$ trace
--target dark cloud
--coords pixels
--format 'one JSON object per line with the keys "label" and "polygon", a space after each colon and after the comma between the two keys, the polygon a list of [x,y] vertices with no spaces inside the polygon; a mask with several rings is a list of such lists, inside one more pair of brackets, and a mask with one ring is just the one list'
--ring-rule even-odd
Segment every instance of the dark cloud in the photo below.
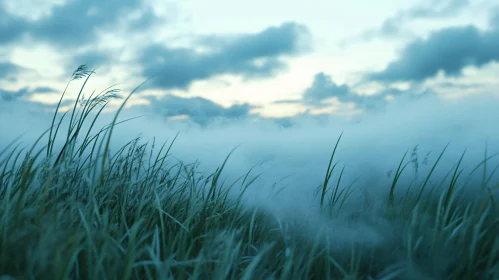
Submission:
{"label": "dark cloud", "polygon": [[415,81],[419,82],[434,76],[441,70],[448,76],[460,76],[463,68],[467,66],[473,66],[480,67],[488,63],[499,59],[499,31],[480,32],[476,27],[470,26],[458,27],[447,28],[430,34],[429,38],[425,40],[416,40],[405,47],[402,52],[399,59],[392,62],[382,71],[369,74],[368,78],[372,80],[387,82],[402,81]]}
{"label": "dark cloud", "polygon": [[295,55],[308,50],[303,47],[303,36],[309,34],[307,28],[295,23],[287,23],[277,27],[270,27],[257,34],[250,34],[238,36],[232,38],[212,36],[199,40],[205,43],[204,47],[210,47],[210,53],[198,53],[194,49],[184,48],[171,48],[158,44],[147,47],[139,60],[143,67],[143,74],[148,77],[158,75],[158,77],[151,81],[152,85],[157,88],[172,89],[187,89],[193,81],[207,79],[220,74],[228,74],[239,75],[246,79],[268,77],[274,75],[279,71],[285,69],[286,65],[279,57],[283,55]]}
{"label": "dark cloud", "polygon": [[[27,86],[18,90],[12,90],[0,89],[0,105],[10,106],[14,104],[20,104],[33,111],[40,111],[53,110],[58,104],[49,104],[37,102],[30,101],[29,99],[33,94],[56,93],[60,91],[49,87],[37,87],[33,89],[29,89]],[[74,100],[63,100],[60,106],[68,106],[66,105],[74,104]],[[0,107],[0,108],[1,109],[6,109]]]}
{"label": "dark cloud", "polygon": [[[142,63],[144,76],[150,77],[159,74],[159,79],[153,80],[151,85],[157,88],[175,89],[187,89],[193,81],[211,78],[220,74],[230,74],[239,75],[245,80],[262,78],[274,75],[288,66],[280,56],[298,54],[307,50],[305,36],[309,34],[307,27],[294,23],[287,23],[280,26],[267,28],[260,33],[230,36],[205,36],[199,39],[201,47],[206,46],[210,47],[210,53],[199,53],[193,48],[171,48],[161,45],[150,45],[142,50],[138,63]],[[73,69],[75,65],[86,64],[93,68],[112,64],[114,53],[93,49],[80,52],[77,47],[87,47],[97,42],[99,32],[114,29],[118,26],[123,27],[128,31],[142,32],[160,21],[155,15],[152,9],[139,0],[111,0],[105,1],[90,0],[86,1],[68,1],[61,5],[53,6],[49,15],[33,20],[10,14],[4,7],[0,7],[0,44],[14,44],[22,38],[49,44],[63,50],[71,50],[71,57],[65,67]]]}
{"label": "dark cloud", "polygon": [[48,93],[55,93],[59,92],[59,90],[49,87],[36,87],[33,91],[33,93],[41,94]]}
{"label": "dark cloud", "polygon": [[322,72],[315,75],[314,80],[312,86],[306,89],[303,96],[303,102],[307,105],[312,105],[316,107],[322,107],[324,106],[321,102],[326,99],[333,97],[337,97],[341,101],[345,101],[354,99],[358,98],[352,93],[347,85],[338,85],[333,82],[331,77]]}
{"label": "dark cloud", "polygon": [[[339,85],[334,82],[331,76],[319,71],[315,76],[311,86],[304,91],[301,99],[295,100],[278,100],[272,103],[275,104],[302,104],[317,109],[323,108],[330,105],[322,102],[335,96],[340,103],[355,103],[357,108],[362,108],[368,110],[374,110],[379,108],[386,103],[386,96],[395,96],[410,95],[415,89],[404,91],[392,88],[388,88],[369,96],[363,96],[353,90],[347,84]],[[296,116],[310,116],[311,118],[310,110]]]}
{"label": "dark cloud", "polygon": [[[98,68],[103,65],[109,65],[113,63],[113,53],[92,49],[77,53],[77,48],[94,45],[98,39],[98,31],[113,30],[119,26],[130,32],[142,32],[158,23],[161,19],[156,16],[151,7],[147,6],[143,0],[108,0],[104,1],[92,0],[67,1],[63,4],[53,6],[49,15],[35,20],[30,20],[9,13],[4,7],[0,5],[0,45],[14,44],[22,39],[28,39],[38,42],[47,43],[63,51],[71,51],[70,54],[74,55],[65,66],[69,72],[77,65],[86,64],[93,68]],[[2,72],[0,68],[0,78],[2,78]],[[26,8],[34,9],[36,6]]]}
{"label": "dark cloud", "polygon": [[251,58],[270,57],[279,54],[284,54],[291,55],[300,50],[299,44],[302,43],[298,40],[303,36],[309,35],[309,31],[305,26],[292,22],[287,22],[278,27],[270,27],[256,34],[250,34],[230,36],[217,36],[219,35],[205,36],[197,40],[199,42],[214,49],[214,51],[223,52],[229,55],[238,57]]}
{"label": "dark cloud", "polygon": [[[362,107],[376,107],[380,100],[389,92],[381,92],[381,93],[371,97],[364,97],[353,91],[351,89],[347,84],[339,85],[334,82],[331,76],[319,71],[315,76],[311,86],[305,90],[302,96],[302,99],[294,100],[278,100],[272,103],[277,104],[301,104],[313,107],[314,108],[323,108],[329,105],[322,102],[335,96],[340,102],[353,102]],[[308,116],[308,111],[303,114]],[[376,105],[372,104],[376,102]]]}
{"label": "dark cloud", "polygon": [[356,107],[368,110],[373,110],[384,107],[382,106],[386,104],[386,97],[391,96],[395,97],[404,95],[411,96],[416,89],[411,89],[403,91],[393,88],[389,88],[381,90],[372,95],[367,96],[359,94],[347,85],[339,85],[334,82],[331,76],[320,72],[315,75],[314,80],[311,86],[305,90],[301,102],[305,105],[311,106],[315,108],[322,108],[328,105],[321,102],[335,96],[340,103],[355,103]]}
{"label": "dark cloud", "polygon": [[23,68],[15,64],[8,62],[0,62],[0,80],[3,79],[10,77],[10,76],[18,74]]}
{"label": "dark cloud", "polygon": [[[20,114],[21,113],[41,113],[54,112],[57,105],[57,103],[50,104],[46,103],[36,102],[29,100],[30,96],[35,93],[40,93],[36,90],[30,90],[26,87],[18,90],[10,90],[0,89],[0,112],[5,113],[7,120],[11,118],[8,113],[18,110]],[[74,100],[64,100],[61,102],[61,106],[66,106],[74,104]]]}
{"label": "dark cloud", "polygon": [[10,102],[18,100],[25,96],[30,94],[31,93],[28,89],[27,87],[26,87],[19,90],[13,91],[2,89],[0,89],[0,101],[5,102]]}
{"label": "dark cloud", "polygon": [[[413,85],[408,89],[404,90],[389,87],[381,90],[371,95],[362,95],[354,90],[346,84],[340,85],[336,84],[330,75],[320,72],[315,75],[312,85],[303,92],[302,99],[296,100],[279,100],[272,103],[277,104],[302,104],[311,108],[320,109],[329,105],[322,102],[335,96],[340,103],[354,103],[357,108],[363,109],[371,112],[378,110],[382,110],[388,102],[386,97],[401,98],[405,98],[410,100],[414,100],[424,96],[435,95],[435,92],[422,86],[417,84]],[[305,112],[292,118],[307,117],[316,118],[317,115],[311,115],[310,109]]]}
{"label": "dark cloud", "polygon": [[249,111],[254,108],[258,108],[247,103],[231,105],[228,109],[207,99],[199,97],[185,98],[168,94],[160,99],[153,98],[153,97],[148,98],[151,104],[148,106],[139,106],[147,110],[152,110],[157,114],[164,117],[188,116],[190,120],[202,126],[207,126],[210,122],[221,119],[242,119],[250,116]]}
{"label": "dark cloud", "polygon": [[148,28],[159,20],[145,7],[143,2],[139,0],[108,0],[104,1],[94,0],[86,0],[84,1],[67,1],[62,5],[57,5],[52,8],[50,15],[34,21],[28,21],[22,18],[10,14],[0,7],[0,43],[12,43],[19,39],[25,34],[34,39],[40,41],[47,42],[58,47],[65,48],[85,45],[94,41],[99,29],[113,28],[124,18],[131,12],[140,11],[146,9],[139,18],[128,23],[128,28]]}
{"label": "dark cloud", "polygon": [[16,17],[10,14],[4,9],[3,5],[0,5],[0,44],[5,45],[21,38],[28,28],[29,23],[22,19],[23,18]]}

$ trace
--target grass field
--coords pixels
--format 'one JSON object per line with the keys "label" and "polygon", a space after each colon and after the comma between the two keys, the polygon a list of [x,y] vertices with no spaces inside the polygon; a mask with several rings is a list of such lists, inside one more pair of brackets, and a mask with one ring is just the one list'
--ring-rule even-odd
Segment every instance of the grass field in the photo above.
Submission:
{"label": "grass field", "polygon": [[[473,186],[462,185],[464,175],[459,168],[461,159],[440,184],[434,184],[429,180],[445,150],[419,185],[410,188],[398,184],[397,180],[410,162],[404,155],[394,175],[393,183],[386,186],[386,196],[372,212],[378,217],[367,221],[383,229],[386,236],[379,242],[356,242],[354,238],[341,238],[336,227],[338,221],[353,228],[359,226],[369,206],[367,201],[359,201],[359,212],[343,207],[357,188],[331,176],[342,172],[333,158],[341,139],[340,135],[325,171],[324,182],[316,189],[317,216],[326,221],[321,230],[310,232],[302,221],[290,217],[285,219],[277,218],[263,208],[251,207],[243,202],[245,191],[253,185],[255,178],[250,171],[236,182],[224,182],[222,174],[226,161],[207,178],[196,174],[196,164],[173,164],[169,159],[170,143],[141,143],[139,137],[112,154],[109,148],[114,126],[127,124],[117,121],[120,112],[133,92],[124,100],[112,123],[97,131],[94,125],[102,110],[110,101],[119,97],[115,90],[108,90],[84,100],[80,92],[72,110],[61,114],[58,106],[48,130],[31,146],[23,149],[14,141],[0,153],[0,275],[6,279],[339,279],[499,279],[499,207],[496,200],[499,183],[490,180],[498,167],[492,168],[486,163],[495,155],[485,157],[472,172],[483,174],[480,182],[473,181]],[[92,73],[83,66],[76,70],[70,80],[88,80]],[[64,145],[60,148],[54,143],[61,138]],[[63,126],[63,119],[69,122],[67,127]]]}

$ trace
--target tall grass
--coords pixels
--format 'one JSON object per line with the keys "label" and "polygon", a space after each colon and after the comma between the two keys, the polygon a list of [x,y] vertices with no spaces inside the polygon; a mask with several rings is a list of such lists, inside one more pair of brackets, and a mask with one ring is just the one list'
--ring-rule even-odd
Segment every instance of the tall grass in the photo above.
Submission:
{"label": "tall grass", "polygon": [[[317,214],[331,223],[311,233],[303,230],[303,223],[297,220],[280,218],[263,209],[243,204],[243,194],[256,180],[249,172],[231,185],[225,187],[221,175],[230,155],[213,174],[205,178],[196,172],[197,164],[171,163],[168,158],[173,141],[163,143],[156,153],[156,142],[141,144],[140,138],[133,139],[113,154],[109,149],[114,127],[127,121],[117,122],[119,113],[135,90],[124,101],[110,124],[96,131],[95,124],[101,113],[111,100],[120,98],[117,90],[109,88],[94,96],[94,91],[87,100],[82,95],[86,82],[94,72],[81,65],[73,74],[70,81],[85,79],[73,109],[60,115],[59,109],[66,90],[61,97],[50,126],[28,150],[20,149],[16,139],[0,153],[0,275],[22,279],[382,279],[499,279],[499,212],[495,192],[498,186],[491,183],[492,174],[487,174],[488,155],[472,172],[483,169],[483,180],[474,196],[467,195],[459,185],[461,159],[453,171],[450,183],[430,186],[429,180],[445,150],[441,154],[419,189],[406,192],[405,196],[398,196],[396,190],[407,188],[398,183],[401,174],[410,162],[404,164],[405,154],[398,167],[392,184],[388,186],[380,218],[389,223],[374,225],[384,229],[385,235],[381,241],[367,244],[356,240],[338,241],[339,232],[334,223],[344,204],[355,190],[352,184],[340,188],[343,168],[336,183],[331,184],[331,177],[338,163],[333,164],[334,156],[340,141],[340,136],[330,159],[323,184],[318,189],[320,210]],[[237,183],[241,186],[240,195],[230,195]],[[60,150],[55,144],[63,132],[64,142]],[[70,112],[67,131],[61,125]],[[350,222],[356,227],[356,218],[352,216]]]}

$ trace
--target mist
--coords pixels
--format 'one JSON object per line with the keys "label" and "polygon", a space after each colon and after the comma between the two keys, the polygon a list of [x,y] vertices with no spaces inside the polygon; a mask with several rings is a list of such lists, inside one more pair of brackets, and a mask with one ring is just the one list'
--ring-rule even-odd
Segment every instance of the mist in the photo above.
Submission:
{"label": "mist", "polygon": [[[320,122],[307,117],[297,117],[294,126],[284,128],[269,120],[249,121],[238,121],[201,127],[173,121],[164,121],[162,117],[140,109],[124,109],[120,115],[119,120],[146,115],[116,126],[110,146],[112,153],[136,137],[141,136],[141,143],[156,141],[156,152],[164,141],[171,142],[178,132],[178,136],[172,147],[170,162],[181,161],[187,164],[197,161],[199,165],[198,171],[208,175],[221,165],[230,152],[234,149],[222,174],[228,185],[245,174],[253,167],[251,175],[262,174],[248,190],[246,199],[248,203],[261,205],[265,201],[272,201],[267,206],[282,214],[302,206],[302,212],[315,208],[311,201],[317,188],[323,181],[331,154],[338,138],[342,135],[333,163],[339,162],[332,178],[335,183],[342,168],[345,167],[340,186],[345,187],[353,183],[353,188],[363,190],[354,193],[346,205],[354,203],[368,192],[374,201],[386,196],[399,163],[407,151],[404,163],[414,158],[414,151],[418,159],[417,174],[415,164],[410,164],[401,177],[401,186],[405,186],[416,177],[423,180],[446,145],[449,145],[432,176],[431,182],[439,181],[454,168],[462,155],[466,151],[460,167],[463,171],[461,179],[474,179],[472,186],[479,187],[482,171],[476,172],[474,177],[466,177],[472,169],[484,159],[485,147],[489,156],[499,151],[499,131],[497,127],[499,112],[496,107],[499,99],[496,95],[484,94],[454,99],[442,99],[436,96],[429,96],[417,99],[411,98],[398,98],[376,111],[369,111],[351,121],[332,115]],[[0,150],[20,135],[23,146],[30,146],[50,125],[54,113],[29,109],[30,103],[20,101],[2,105],[0,116]],[[97,129],[111,122],[115,113],[106,113],[98,120]],[[488,161],[490,172],[498,162],[495,157]],[[398,189],[402,194],[407,190]]]}

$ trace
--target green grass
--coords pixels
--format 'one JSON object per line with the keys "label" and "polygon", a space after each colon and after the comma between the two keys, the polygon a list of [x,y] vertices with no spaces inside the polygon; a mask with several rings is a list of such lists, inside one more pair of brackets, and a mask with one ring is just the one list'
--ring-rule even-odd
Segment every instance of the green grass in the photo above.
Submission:
{"label": "green grass", "polygon": [[[229,156],[214,173],[206,178],[196,172],[196,164],[172,163],[169,159],[169,151],[174,141],[163,143],[157,151],[155,142],[141,144],[139,138],[134,139],[113,154],[109,148],[114,127],[127,121],[117,122],[118,115],[133,92],[124,101],[110,124],[96,131],[95,124],[104,107],[120,96],[111,88],[85,99],[82,94],[85,84],[93,73],[82,66],[74,72],[70,81],[85,79],[73,109],[61,115],[58,106],[49,129],[28,149],[20,149],[16,139],[0,153],[0,276],[27,279],[384,279],[499,279],[499,210],[494,192],[499,184],[491,182],[492,174],[487,173],[487,161],[494,156],[486,156],[472,172],[483,171],[482,182],[473,196],[464,193],[459,184],[462,172],[459,168],[462,157],[454,169],[449,171],[450,181],[444,180],[438,185],[429,183],[445,148],[420,187],[398,185],[400,176],[409,163],[401,159],[392,184],[386,186],[386,195],[380,209],[369,210],[369,203],[360,201],[356,213],[348,213],[344,206],[356,189],[352,184],[341,188],[343,169],[334,183],[331,178],[338,165],[333,163],[340,136],[330,159],[323,184],[317,188],[319,210],[316,215],[326,222],[310,231],[303,220],[278,217],[262,208],[249,207],[243,203],[244,192],[254,184],[256,178],[250,171],[228,187],[221,175]],[[362,242],[361,238],[341,238],[347,224],[354,230],[367,224],[383,230],[385,237],[378,242]],[[378,219],[367,220],[367,212],[379,213]],[[62,149],[55,146],[56,139],[64,139]],[[63,128],[64,118],[69,118],[67,130]],[[396,190],[406,190],[402,196]]]}

